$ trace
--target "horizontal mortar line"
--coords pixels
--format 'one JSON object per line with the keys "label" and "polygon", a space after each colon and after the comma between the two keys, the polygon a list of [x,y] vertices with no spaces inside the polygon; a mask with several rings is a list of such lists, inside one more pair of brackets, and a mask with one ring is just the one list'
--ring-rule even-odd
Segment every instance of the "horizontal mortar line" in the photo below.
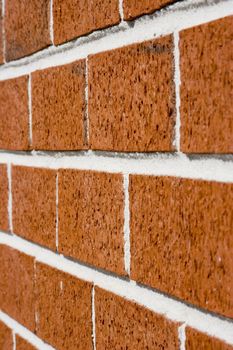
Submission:
{"label": "horizontal mortar line", "polygon": [[210,158],[204,156],[199,159],[191,159],[185,155],[180,153],[168,154],[150,154],[146,153],[140,154],[131,154],[122,156],[115,153],[111,154],[103,152],[97,153],[90,151],[73,155],[69,154],[55,153],[50,155],[37,152],[33,152],[29,154],[25,153],[18,153],[0,152],[0,163],[54,169],[74,169],[100,171],[111,173],[133,174],[165,176],[172,176],[195,179],[199,179],[233,183],[233,160]]}
{"label": "horizontal mortar line", "polygon": [[1,321],[13,331],[17,335],[19,335],[31,344],[35,346],[37,350],[55,350],[55,348],[49,345],[43,341],[37,336],[32,332],[18,322],[2,311],[0,309],[0,321]]}
{"label": "horizontal mortar line", "polygon": [[7,63],[0,68],[0,80],[8,79],[30,73],[37,70],[69,63],[79,59],[85,58],[89,55],[117,48],[134,43],[142,42],[148,40],[164,35],[170,34],[181,30],[187,28],[214,20],[233,14],[233,0],[222,0],[221,2],[213,0],[206,3],[206,0],[198,0],[193,3],[193,0],[186,0],[170,6],[165,10],[161,10],[153,15],[144,17],[137,19],[130,23],[123,21],[117,26],[95,32],[89,35],[57,47],[53,46],[32,55],[31,56]]}
{"label": "horizontal mortar line", "polygon": [[134,301],[139,304],[159,314],[163,315],[170,320],[183,323],[200,331],[216,337],[228,343],[233,345],[233,321],[221,318],[183,303],[172,298],[164,295],[145,287],[137,285],[135,281],[128,281],[113,275],[109,272],[104,273],[96,269],[71,260],[26,240],[17,236],[8,234],[0,231],[0,244],[4,244],[35,258],[38,261],[70,274],[78,278],[92,283],[97,286],[115,294],[125,298],[130,301]]}

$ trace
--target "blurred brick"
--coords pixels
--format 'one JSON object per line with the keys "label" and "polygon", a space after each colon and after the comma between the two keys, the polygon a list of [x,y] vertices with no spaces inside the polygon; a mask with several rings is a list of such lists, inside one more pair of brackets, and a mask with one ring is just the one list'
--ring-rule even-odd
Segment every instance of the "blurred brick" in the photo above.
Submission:
{"label": "blurred brick", "polygon": [[19,150],[27,150],[29,147],[29,126],[28,103],[28,77],[26,76],[13,79],[4,81],[0,81],[0,149]]}
{"label": "blurred brick", "polygon": [[26,255],[5,245],[0,245],[0,309],[14,319],[33,332],[35,331],[35,307],[34,284],[34,258]]}
{"label": "blurred brick", "polygon": [[8,183],[7,170],[7,166],[3,164],[0,164],[0,211],[0,230],[7,231],[9,230],[8,215]]}
{"label": "blurred brick", "polygon": [[37,306],[36,308],[38,317],[37,331],[37,335],[42,339],[58,349],[67,350],[92,350],[92,333],[91,310],[91,291],[92,287],[90,283],[82,281],[70,275],[40,263],[36,263],[36,278]]}
{"label": "blurred brick", "polygon": [[13,350],[13,339],[12,330],[5,325],[5,324],[0,321],[0,349],[3,350]]}
{"label": "blurred brick", "polygon": [[233,350],[233,346],[231,346],[222,341],[219,340],[213,337],[211,337],[198,331],[188,327],[186,329],[186,342],[185,346],[186,350]]}
{"label": "blurred brick", "polygon": [[5,3],[5,26],[6,48],[6,60],[9,61],[14,60],[29,55],[50,45],[51,42],[49,30],[50,4],[50,0],[7,0]]}
{"label": "blurred brick", "polygon": [[27,239],[48,247],[54,251],[56,248],[56,172],[57,171],[43,168],[37,168],[18,166],[12,166],[12,195],[13,227],[14,233],[19,235]]}
{"label": "blurred brick", "polygon": [[56,45],[73,39],[80,36],[85,35],[95,30],[101,29],[120,23],[119,6],[119,0],[94,0],[90,1],[76,0],[53,0],[54,31],[54,41]]}
{"label": "blurred brick", "polygon": [[149,14],[166,6],[180,0],[145,0],[141,1],[135,0],[123,0],[124,19],[129,20],[135,19],[134,18],[145,14]]}

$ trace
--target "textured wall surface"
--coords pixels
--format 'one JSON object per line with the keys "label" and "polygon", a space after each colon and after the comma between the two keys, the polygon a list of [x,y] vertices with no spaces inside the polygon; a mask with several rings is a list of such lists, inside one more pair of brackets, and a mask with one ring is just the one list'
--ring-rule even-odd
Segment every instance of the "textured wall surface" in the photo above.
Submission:
{"label": "textured wall surface", "polygon": [[91,0],[0,0],[0,350],[233,350],[233,60],[233,0]]}

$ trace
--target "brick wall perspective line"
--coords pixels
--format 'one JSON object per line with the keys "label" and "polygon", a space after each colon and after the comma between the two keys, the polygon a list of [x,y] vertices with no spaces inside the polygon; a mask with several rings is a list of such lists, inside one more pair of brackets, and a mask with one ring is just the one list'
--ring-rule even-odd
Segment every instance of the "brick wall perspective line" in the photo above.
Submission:
{"label": "brick wall perspective line", "polygon": [[226,157],[208,157],[204,155],[199,158],[194,158],[188,157],[182,154],[129,154],[97,152],[87,151],[89,152],[69,153],[49,153],[33,152],[29,154],[21,153],[0,152],[0,163],[10,164],[35,167],[39,167],[51,169],[64,169],[68,168],[73,169],[102,171],[112,173],[155,175],[168,175],[187,178],[209,180],[221,182],[233,182],[233,161],[232,156]]}
{"label": "brick wall perspective line", "polygon": [[0,80],[3,80],[28,74],[36,70],[40,70],[46,68],[70,63],[79,59],[85,58],[89,55],[121,47],[127,45],[141,42],[169,34],[204,23],[206,23],[233,14],[233,0],[223,0],[220,2],[213,0],[207,4],[205,0],[199,0],[194,4],[192,0],[186,0],[170,6],[166,11],[162,11],[157,14],[140,18],[133,21],[133,26],[123,22],[117,26],[109,29],[105,29],[76,40],[72,42],[61,45],[57,47],[50,47],[32,55],[4,65],[0,67]]}
{"label": "brick wall perspective line", "polygon": [[94,267],[87,266],[71,260],[25,240],[16,236],[0,232],[0,244],[4,244],[35,258],[37,262],[43,263],[47,265],[68,273],[85,281],[94,283],[94,285],[113,293],[124,298],[135,302],[159,314],[163,315],[170,320],[179,322],[196,329],[211,336],[213,336],[230,344],[233,345],[233,324],[232,320],[221,318],[173,299],[172,298],[161,294],[148,288],[137,285],[135,281],[127,281],[111,274],[102,272]]}
{"label": "brick wall perspective line", "polygon": [[[55,348],[50,345],[49,345],[44,342],[32,332],[30,331],[12,318],[5,313],[0,310],[0,320],[13,331],[13,334],[18,335],[19,335],[33,345],[39,350],[55,350]],[[14,347],[15,345],[15,339],[14,341]]]}

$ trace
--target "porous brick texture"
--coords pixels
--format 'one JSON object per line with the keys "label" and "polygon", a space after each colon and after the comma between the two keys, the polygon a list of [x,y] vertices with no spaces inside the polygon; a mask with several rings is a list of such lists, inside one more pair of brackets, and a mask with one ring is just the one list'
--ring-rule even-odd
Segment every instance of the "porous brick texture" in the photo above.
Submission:
{"label": "porous brick texture", "polygon": [[99,288],[95,288],[95,299],[96,311],[95,315],[96,319],[96,337],[97,341],[96,346],[96,350],[104,349],[108,350],[115,349],[141,350],[148,349],[171,349],[178,350],[179,348],[178,331],[178,324],[167,320],[162,316],[154,313],[132,302],[130,302],[118,296],[103,290]]}
{"label": "porous brick texture", "polygon": [[4,63],[3,45],[3,38],[2,34],[3,30],[3,26],[2,11],[2,1],[0,1],[0,64]]}
{"label": "porous brick texture", "polygon": [[80,36],[85,35],[95,30],[101,29],[120,23],[119,4],[119,0],[94,0],[90,1],[76,0],[54,0],[53,3],[54,29],[54,42],[56,45],[73,39]]}
{"label": "porous brick texture", "polygon": [[202,350],[233,350],[233,346],[229,345],[224,342],[217,339],[213,337],[209,336],[187,326],[186,331],[186,350],[197,350],[195,349]]}
{"label": "porous brick texture", "polygon": [[26,255],[5,245],[0,245],[0,273],[1,277],[0,282],[0,309],[29,329],[34,332],[35,330],[35,306],[34,283],[34,258]]}
{"label": "porous brick texture", "polygon": [[8,189],[9,191],[8,185],[7,170],[7,166],[2,164],[0,164],[0,204],[1,202],[0,209],[0,229],[4,231],[8,231],[9,227],[8,218]]}
{"label": "porous brick texture", "polygon": [[5,350],[13,350],[13,337],[11,329],[6,326],[5,324],[0,321],[0,349]]}
{"label": "porous brick texture", "polygon": [[50,4],[50,0],[7,0],[5,3],[5,17],[4,21],[5,25],[6,51],[6,60],[9,61],[17,59],[31,54],[46,47],[51,43],[49,30],[50,12],[49,14]]}
{"label": "porous brick texture", "polygon": [[[136,175],[130,177],[130,205],[131,227],[131,277],[140,282],[182,299],[206,309],[233,318],[233,260],[232,251],[233,247],[232,222],[233,184],[187,179],[182,179],[171,177],[157,177]],[[174,279],[174,275],[180,277]]]}
{"label": "porous brick texture", "polygon": [[17,335],[16,336],[16,350],[37,350],[36,348],[27,341],[21,337]]}
{"label": "porous brick texture", "polygon": [[15,233],[27,239],[48,247],[54,251],[56,248],[56,171],[47,169],[17,166],[12,166],[12,212],[14,232]]}
{"label": "porous brick texture", "polygon": [[233,350],[233,31],[232,0],[0,0],[0,350],[182,350]]}
{"label": "porous brick texture", "polygon": [[26,76],[13,79],[4,81],[0,81],[0,149],[19,150],[27,150],[29,147],[29,127],[28,104],[28,77]]}
{"label": "porous brick texture", "polygon": [[216,21],[182,31],[180,35],[180,59],[181,81],[181,150],[188,153],[233,153],[233,106],[232,102],[233,98],[233,55],[232,51],[233,39],[233,15]]}
{"label": "porous brick texture", "polygon": [[119,174],[112,174],[90,171],[68,170],[59,170],[59,251],[65,255],[75,258],[85,263],[94,265],[100,268],[109,270],[119,274],[125,274],[124,265],[124,240],[123,236],[124,214],[124,210],[123,177]]}
{"label": "porous brick texture", "polygon": [[168,5],[173,3],[178,0],[145,0],[141,1],[135,0],[123,0],[124,19],[129,20],[135,19],[134,18],[145,14],[149,14],[157,10],[159,10]]}
{"label": "porous brick texture", "polygon": [[36,309],[38,317],[37,330],[36,332],[38,336],[58,349],[71,350],[91,350],[92,348],[91,298],[91,291],[92,287],[89,283],[79,280],[72,276],[42,264],[36,262]]}
{"label": "porous brick texture", "polygon": [[32,74],[32,108],[33,122],[32,126],[33,132],[33,138],[32,143],[34,149],[51,150],[67,150],[84,149],[86,144],[85,117],[85,62],[82,60],[65,66],[61,66],[44,70],[38,71]]}
{"label": "porous brick texture", "polygon": [[163,38],[110,51],[92,56],[88,59],[89,101],[88,107],[89,115],[90,148],[97,150],[122,151],[128,152],[133,151],[141,152],[146,151],[173,151],[173,130],[175,114],[175,102],[173,76],[173,44],[171,35]]}

